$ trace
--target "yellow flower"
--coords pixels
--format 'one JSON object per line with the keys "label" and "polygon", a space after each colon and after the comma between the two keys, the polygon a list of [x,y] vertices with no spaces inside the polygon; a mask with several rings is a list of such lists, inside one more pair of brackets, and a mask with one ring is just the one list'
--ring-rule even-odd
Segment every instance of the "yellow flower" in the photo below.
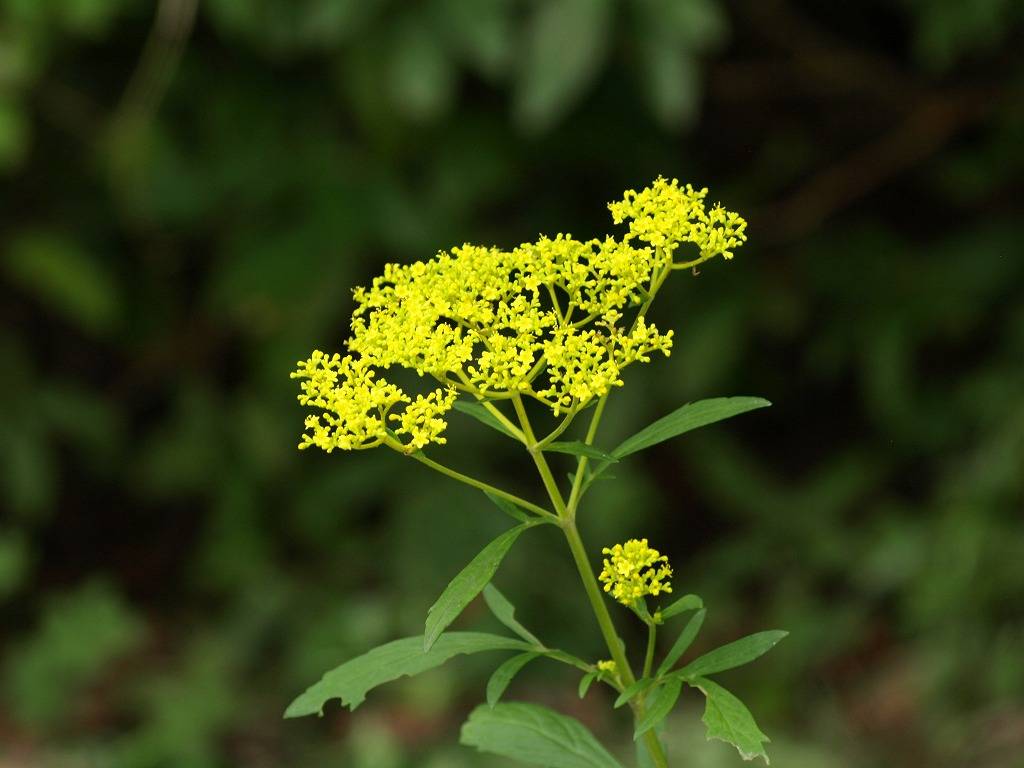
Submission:
{"label": "yellow flower", "polygon": [[604,584],[604,591],[609,593],[619,602],[628,606],[647,595],[657,596],[662,593],[671,593],[671,586],[668,580],[672,575],[672,570],[668,563],[667,558],[648,546],[648,539],[632,539],[622,544],[617,544],[611,548],[604,548],[601,554],[610,555],[610,559],[603,559],[603,569],[598,579]]}
{"label": "yellow flower", "polygon": [[[717,206],[706,212],[703,201],[707,192],[659,178],[647,190],[626,192],[623,200],[609,205],[616,223],[630,222],[626,236],[580,241],[565,233],[508,250],[465,244],[426,261],[386,265],[382,275],[353,292],[356,303],[346,357],[315,352],[292,376],[303,380],[300,402],[321,412],[306,419],[307,430],[300,447],[359,449],[385,444],[410,451],[443,442],[444,418],[460,392],[485,401],[529,396],[557,415],[578,410],[622,384],[622,371],[634,362],[649,362],[651,353],[671,354],[672,332],[662,333],[642,315],[670,269],[696,264],[719,253],[728,259],[745,238],[742,218]],[[438,381],[442,387],[414,399],[376,374],[393,366],[405,368]],[[700,254],[693,261],[673,262],[673,254],[684,241],[697,245]]]}
{"label": "yellow flower", "polygon": [[681,243],[688,242],[698,246],[701,255],[696,259],[687,260],[675,266],[691,266],[720,254],[726,259],[732,259],[734,249],[746,241],[746,222],[739,214],[728,211],[717,204],[709,211],[705,210],[704,200],[708,192],[706,188],[696,190],[690,185],[681,188],[676,178],[669,182],[660,176],[651,186],[639,192],[628,190],[621,201],[609,204],[615,223],[621,223],[630,219],[628,239],[635,238],[663,250],[671,257]]}
{"label": "yellow flower", "polygon": [[596,665],[598,671],[613,676],[617,674],[617,666],[613,660],[599,660]]}

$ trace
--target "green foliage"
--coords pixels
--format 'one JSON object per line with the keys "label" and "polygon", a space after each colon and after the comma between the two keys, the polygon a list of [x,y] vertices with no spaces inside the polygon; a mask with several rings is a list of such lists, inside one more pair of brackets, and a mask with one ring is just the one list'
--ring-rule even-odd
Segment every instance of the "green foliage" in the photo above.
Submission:
{"label": "green foliage", "polygon": [[682,613],[703,608],[703,601],[699,596],[692,594],[687,594],[675,600],[668,606],[664,609],[658,611],[662,620],[666,620]]}
{"label": "green foliage", "polygon": [[682,678],[689,679],[705,676],[747,664],[763,655],[789,634],[787,631],[776,630],[756,633],[730,643],[705,654],[686,665],[679,673]]}
{"label": "green foliage", "polygon": [[475,632],[452,632],[441,636],[428,651],[424,651],[423,637],[412,637],[390,642],[353,659],[326,673],[320,681],[309,688],[292,702],[285,713],[285,717],[297,717],[321,713],[326,702],[335,698],[340,698],[343,704],[353,710],[365,700],[366,693],[376,687],[404,676],[412,676],[441,665],[456,655],[498,650],[531,650],[531,646],[520,641],[495,635]]}
{"label": "green foliage", "polygon": [[502,703],[493,707],[481,706],[474,710],[462,728],[461,743],[485,752],[513,758],[526,763],[554,768],[622,768],[621,764],[616,761],[583,725],[574,719],[536,704],[516,703]]}
{"label": "green foliage", "polygon": [[698,678],[693,685],[701,690],[707,699],[703,720],[707,728],[708,739],[718,739],[735,746],[744,760],[751,760],[757,757],[763,757],[766,763],[770,762],[762,744],[770,740],[760,731],[749,711],[740,700],[719,685],[707,679]]}
{"label": "green foliage", "polygon": [[702,627],[706,614],[706,609],[701,608],[692,616],[683,629],[671,648],[662,661],[658,669],[658,677],[666,674],[690,647]]}
{"label": "green foliage", "polygon": [[497,619],[504,625],[525,640],[538,646],[542,645],[533,634],[515,619],[515,608],[493,584],[488,584],[483,590],[483,596],[488,607]]}
{"label": "green foliage", "polygon": [[579,441],[561,442],[556,442],[548,443],[544,448],[545,451],[568,454],[578,456],[584,456],[588,458],[613,463],[618,460],[615,456],[596,447]]}
{"label": "green foliage", "polygon": [[537,652],[528,652],[516,656],[509,659],[496,669],[489,679],[486,690],[486,701],[492,708],[496,705],[512,680],[524,666],[541,654]]}
{"label": "green foliage", "polygon": [[620,459],[701,427],[756,409],[769,406],[770,403],[762,398],[750,397],[730,397],[705,400],[685,405],[653,423],[624,441],[611,452]]}
{"label": "green foliage", "polygon": [[633,737],[635,741],[643,734],[662,723],[676,705],[682,689],[682,681],[674,678],[655,688],[653,693],[646,700],[647,709],[644,715],[636,724]]}
{"label": "green foliage", "polygon": [[450,582],[436,602],[428,610],[423,640],[425,652],[429,651],[440,635],[461,613],[466,606],[480,593],[493,577],[505,555],[518,538],[531,524],[524,524],[507,531],[484,547],[462,571]]}

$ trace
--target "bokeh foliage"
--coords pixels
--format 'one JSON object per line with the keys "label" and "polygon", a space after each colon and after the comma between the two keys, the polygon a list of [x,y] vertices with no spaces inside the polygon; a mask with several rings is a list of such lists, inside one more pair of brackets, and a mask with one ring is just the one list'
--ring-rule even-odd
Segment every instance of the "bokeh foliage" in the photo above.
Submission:
{"label": "bokeh foliage", "polygon": [[[472,766],[478,757],[453,746],[458,722],[481,696],[488,669],[470,659],[384,691],[356,715],[282,723],[283,704],[325,669],[379,642],[419,631],[425,610],[459,567],[505,524],[477,494],[445,484],[393,455],[300,455],[294,450],[302,418],[287,371],[314,346],[336,348],[351,308],[348,290],[391,260],[407,261],[465,241],[511,245],[544,233],[604,234],[611,226],[600,205],[662,173],[705,185],[751,220],[750,242],[734,260],[672,284],[655,320],[678,331],[672,359],[635,372],[608,408],[607,445],[691,398],[763,394],[775,407],[662,447],[648,459],[618,466],[582,524],[591,547],[642,534],[673,558],[681,590],[701,592],[719,624],[706,627],[708,644],[768,625],[792,630],[770,663],[742,672],[781,765],[1011,766],[1024,749],[1024,159],[1023,4],[1017,0],[866,2],[671,0],[300,0],[67,0],[6,0],[0,7],[0,442],[1,758],[9,752],[34,765],[189,766],[243,765]],[[497,581],[546,639],[596,657],[600,651],[561,543],[553,536],[504,563]],[[526,472],[489,432],[454,416],[446,458],[530,493]],[[514,686],[608,730],[597,706],[551,696],[551,670],[526,669]],[[701,743],[696,706],[669,729],[670,745]],[[733,765],[727,747],[709,744],[693,765]],[[471,606],[466,626],[494,627]]]}

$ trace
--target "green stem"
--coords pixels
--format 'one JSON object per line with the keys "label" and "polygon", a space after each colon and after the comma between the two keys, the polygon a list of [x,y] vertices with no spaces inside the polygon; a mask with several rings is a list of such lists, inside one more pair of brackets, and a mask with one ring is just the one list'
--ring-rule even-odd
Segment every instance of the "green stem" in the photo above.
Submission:
{"label": "green stem", "polygon": [[645,678],[650,677],[652,671],[654,654],[656,642],[656,625],[652,622],[648,624],[649,629],[647,646],[642,676]]}
{"label": "green stem", "polygon": [[544,508],[494,486],[461,473],[427,457],[419,452],[407,455],[423,464],[453,479],[504,499],[519,507],[528,510],[541,517],[547,522],[560,525],[560,518]]}
{"label": "green stem", "polygon": [[[609,651],[615,664],[623,688],[633,684],[636,680],[625,654],[624,646],[617,634],[605,601],[588,559],[584,545],[573,520],[564,520],[563,529],[590,603]],[[645,745],[656,768],[668,768],[667,758],[655,731],[651,729],[643,735]],[[641,694],[631,700],[630,704],[637,722],[643,717],[645,709]]]}

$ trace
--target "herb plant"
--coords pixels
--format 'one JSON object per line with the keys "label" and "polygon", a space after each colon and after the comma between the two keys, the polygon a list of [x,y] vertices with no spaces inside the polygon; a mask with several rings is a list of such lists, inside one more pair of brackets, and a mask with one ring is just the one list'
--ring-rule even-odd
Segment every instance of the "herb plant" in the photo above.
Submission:
{"label": "herb plant", "polygon": [[[508,250],[465,245],[423,262],[387,266],[368,288],[357,288],[347,356],[316,351],[292,374],[301,384],[300,403],[312,409],[299,448],[355,450],[384,447],[480,490],[517,524],[491,542],[455,576],[426,615],[424,635],[392,641],[331,670],[287,707],[287,718],[319,713],[335,697],[354,710],[377,685],[433,668],[458,655],[494,651],[511,653],[486,684],[486,702],[471,713],[461,731],[461,742],[485,751],[552,768],[621,768],[621,764],[580,722],[538,704],[500,701],[513,678],[526,664],[547,659],[579,669],[581,698],[596,681],[615,690],[615,707],[629,705],[641,765],[669,766],[659,733],[686,685],[705,696],[706,735],[732,743],[744,758],[765,757],[766,740],[743,703],[709,676],[753,661],[787,634],[774,630],[753,634],[679,665],[703,624],[707,611],[698,595],[674,597],[669,560],[642,538],[603,549],[603,568],[596,577],[576,524],[582,503],[593,484],[613,463],[690,430],[770,404],[753,397],[717,398],[686,404],[607,451],[595,443],[603,412],[627,365],[671,353],[673,331],[661,331],[646,318],[659,291],[672,272],[692,270],[719,255],[728,260],[746,239],[744,218],[718,205],[705,207],[706,190],[659,178],[649,187],[609,205],[615,223],[629,225],[623,237],[580,241],[563,234]],[[562,531],[611,658],[590,661],[546,645],[515,618],[513,605],[491,582],[505,554],[530,528],[551,524]],[[445,444],[446,415],[459,409],[522,445],[534,462],[548,501],[539,505],[456,470],[425,454],[426,449]],[[607,607],[610,598],[647,626],[647,644],[638,676]],[[446,630],[480,592],[493,614],[514,636]],[[437,384],[429,392],[412,395],[379,374],[393,367],[409,369]],[[685,613],[689,618],[666,655],[656,662],[658,631]],[[567,455],[576,464],[566,483],[559,483],[550,463]],[[561,439],[587,417],[582,439]]]}

